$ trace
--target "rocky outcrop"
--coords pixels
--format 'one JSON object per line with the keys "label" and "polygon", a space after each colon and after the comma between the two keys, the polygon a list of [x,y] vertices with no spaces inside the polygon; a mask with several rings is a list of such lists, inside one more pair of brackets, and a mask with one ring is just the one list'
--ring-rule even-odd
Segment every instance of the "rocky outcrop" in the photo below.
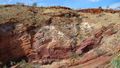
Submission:
{"label": "rocky outcrop", "polygon": [[[120,21],[119,19],[115,19],[115,21],[113,21],[114,18],[116,14],[111,15],[112,18],[107,20],[109,20],[112,22],[106,22],[106,24],[102,22],[100,22],[94,21],[97,19],[106,21],[106,19],[105,20],[100,18],[94,18],[97,14],[90,15],[82,12],[97,13],[101,13],[104,11],[101,9],[92,9],[84,10],[80,11],[81,13],[71,9],[62,7],[50,7],[46,8],[40,7],[42,8],[23,6],[13,6],[15,5],[9,6],[10,5],[6,6],[1,6],[6,8],[7,9],[12,9],[8,11],[4,9],[0,10],[0,63],[1,61],[0,65],[2,68],[2,65],[7,64],[9,68],[10,67],[9,62],[18,62],[23,59],[27,61],[27,63],[35,64],[39,64],[42,65],[38,67],[45,68],[81,68],[104,68],[102,67],[107,68],[111,63],[112,58],[118,53],[119,53],[120,48],[119,43],[120,39],[120,28],[120,24],[113,22],[119,21]],[[19,67],[19,64],[15,64],[15,68]],[[104,15],[105,17],[109,14]],[[16,10],[20,10],[19,12]],[[12,12],[15,11],[14,13]]]}

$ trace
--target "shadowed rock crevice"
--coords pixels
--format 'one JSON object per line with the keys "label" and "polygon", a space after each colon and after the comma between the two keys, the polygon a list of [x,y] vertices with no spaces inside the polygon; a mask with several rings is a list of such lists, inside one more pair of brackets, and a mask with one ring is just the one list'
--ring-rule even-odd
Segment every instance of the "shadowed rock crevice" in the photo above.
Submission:
{"label": "shadowed rock crevice", "polygon": [[[29,49],[30,49],[30,43],[28,44],[27,42],[29,42],[29,40],[25,39],[25,34],[27,33],[22,33],[24,34],[23,36],[21,32],[21,34],[15,32],[16,30],[16,24],[14,23],[8,22],[10,23],[0,24],[0,61],[2,62],[2,66],[3,65],[7,63],[8,66],[10,66],[10,62],[14,62],[12,61],[17,62],[20,60],[22,60],[22,57],[26,57],[25,61],[26,59],[28,61],[27,57],[27,53],[29,53],[24,50]],[[24,42],[23,38],[26,40],[28,41],[25,43],[25,40]],[[26,36],[27,38],[27,35]]]}

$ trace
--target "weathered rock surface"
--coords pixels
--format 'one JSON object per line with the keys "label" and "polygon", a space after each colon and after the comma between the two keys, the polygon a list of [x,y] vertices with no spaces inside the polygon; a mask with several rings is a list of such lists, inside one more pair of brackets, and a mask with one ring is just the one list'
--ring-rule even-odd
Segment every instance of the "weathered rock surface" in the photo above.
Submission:
{"label": "weathered rock surface", "polygon": [[[29,63],[36,64],[40,64],[40,66],[38,67],[45,68],[109,68],[111,61],[116,54],[119,54],[120,48],[120,42],[119,44],[120,38],[120,23],[119,25],[120,20],[118,15],[118,11],[110,10],[108,13],[108,10],[104,11],[100,9],[99,10],[95,9],[77,10],[73,10],[69,8],[59,7],[51,7],[45,8],[41,7],[41,8],[25,6],[23,4],[22,6],[18,5],[17,6],[11,5],[7,5],[9,6],[1,6],[0,9],[0,63],[1,61],[0,65],[2,68],[2,65],[7,64],[12,61],[18,62],[23,59],[27,61]],[[14,68],[16,68],[20,65],[15,65]],[[88,12],[89,13],[84,13],[84,12]],[[98,14],[93,14],[93,13],[97,13]]]}

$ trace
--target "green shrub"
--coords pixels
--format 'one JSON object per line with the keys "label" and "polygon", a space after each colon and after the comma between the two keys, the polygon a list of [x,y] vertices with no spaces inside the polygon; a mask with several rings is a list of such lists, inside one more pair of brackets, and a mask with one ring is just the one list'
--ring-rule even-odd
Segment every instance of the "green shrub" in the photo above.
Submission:
{"label": "green shrub", "polygon": [[70,14],[65,14],[64,17],[69,18],[70,16]]}
{"label": "green shrub", "polygon": [[18,66],[16,67],[21,68],[40,68],[41,65],[39,64],[35,64],[29,63],[24,60],[23,60],[17,64]]}
{"label": "green shrub", "polygon": [[19,63],[19,67],[22,68],[32,68],[32,65],[28,63],[24,60],[23,60]]}
{"label": "green shrub", "polygon": [[120,68],[120,55],[119,55],[113,59],[112,62],[111,62],[114,68]]}

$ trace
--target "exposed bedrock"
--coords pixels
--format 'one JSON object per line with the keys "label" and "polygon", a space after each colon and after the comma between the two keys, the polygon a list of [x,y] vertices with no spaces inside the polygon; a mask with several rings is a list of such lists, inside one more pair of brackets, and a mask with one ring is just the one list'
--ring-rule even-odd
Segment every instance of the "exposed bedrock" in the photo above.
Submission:
{"label": "exposed bedrock", "polygon": [[[54,7],[48,8],[39,8],[42,10],[38,11],[40,9],[34,7],[30,8],[26,7],[21,8],[21,6],[16,7],[14,6],[12,7],[16,8],[14,10],[8,10],[11,12],[8,12],[5,10],[0,10],[0,66],[5,64],[9,64],[9,62],[13,61],[18,62],[22,60],[26,60],[28,62],[26,63],[36,64],[40,64],[40,68],[108,68],[111,66],[111,62],[112,58],[118,54],[119,54],[120,48],[120,24],[115,22],[120,21],[120,19],[118,18],[114,18],[119,15],[117,14],[112,14],[111,15],[112,11],[109,13],[103,13],[104,11],[103,10],[97,11],[97,9],[96,9],[92,11],[92,9],[75,11],[75,10],[68,9],[62,8],[59,7],[59,9]],[[85,12],[97,13],[98,14],[82,13]],[[21,11],[17,11],[13,13],[12,12],[16,10],[21,9]],[[6,9],[10,8],[9,6],[5,6],[7,7]],[[6,11],[3,15],[2,12],[4,11]],[[114,12],[112,13],[118,13],[116,12],[118,11]]]}

